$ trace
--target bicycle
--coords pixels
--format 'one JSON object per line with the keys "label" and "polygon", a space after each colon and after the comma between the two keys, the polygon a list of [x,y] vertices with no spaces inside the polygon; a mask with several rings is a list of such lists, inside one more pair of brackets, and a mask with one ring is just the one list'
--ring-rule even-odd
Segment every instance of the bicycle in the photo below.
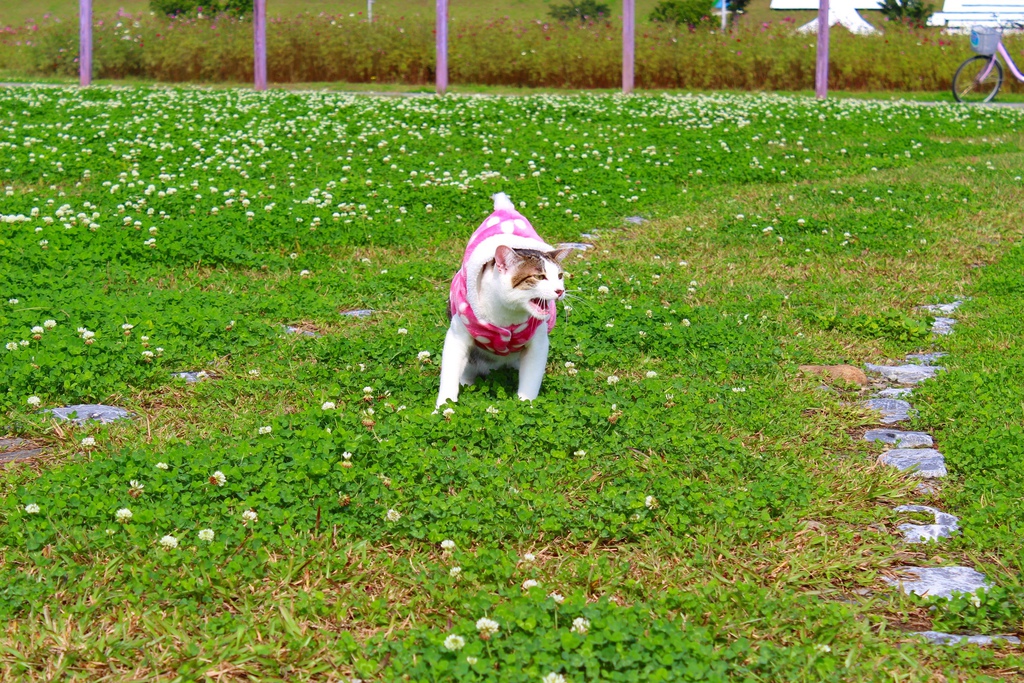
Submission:
{"label": "bicycle", "polygon": [[[971,49],[978,54],[962,63],[957,70],[952,80],[952,93],[956,101],[962,103],[984,103],[991,102],[999,91],[1003,81],[1003,69],[999,59],[1000,55],[1005,61],[1010,71],[1017,80],[1024,82],[1024,76],[1014,62],[1002,43],[1001,29],[978,26],[971,29]],[[1013,28],[1022,28],[1024,24],[1013,24]]]}

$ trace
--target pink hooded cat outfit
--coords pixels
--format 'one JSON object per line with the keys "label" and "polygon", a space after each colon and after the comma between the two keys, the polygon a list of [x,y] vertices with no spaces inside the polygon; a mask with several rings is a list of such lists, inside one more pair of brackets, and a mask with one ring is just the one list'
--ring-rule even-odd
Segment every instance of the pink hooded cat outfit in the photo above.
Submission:
{"label": "pink hooded cat outfit", "polygon": [[[497,247],[503,245],[516,249],[531,249],[548,252],[554,249],[542,240],[528,221],[516,211],[502,208],[494,211],[472,235],[463,257],[461,269],[454,276],[450,288],[449,309],[452,316],[458,316],[481,349],[502,356],[521,351],[531,339],[543,321],[531,316],[526,322],[505,328],[480,320],[474,312],[474,305],[478,300],[477,284],[482,268],[494,258]],[[548,301],[546,305],[549,315],[546,322],[549,333],[556,325],[556,301]]]}

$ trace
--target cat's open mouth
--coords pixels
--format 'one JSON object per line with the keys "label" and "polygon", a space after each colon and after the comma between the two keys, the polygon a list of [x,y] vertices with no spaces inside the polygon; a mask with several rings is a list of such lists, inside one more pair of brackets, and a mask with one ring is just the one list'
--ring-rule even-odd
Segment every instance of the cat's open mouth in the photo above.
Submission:
{"label": "cat's open mouth", "polygon": [[528,307],[530,314],[539,319],[546,320],[549,318],[548,301],[540,298],[534,298],[529,300]]}

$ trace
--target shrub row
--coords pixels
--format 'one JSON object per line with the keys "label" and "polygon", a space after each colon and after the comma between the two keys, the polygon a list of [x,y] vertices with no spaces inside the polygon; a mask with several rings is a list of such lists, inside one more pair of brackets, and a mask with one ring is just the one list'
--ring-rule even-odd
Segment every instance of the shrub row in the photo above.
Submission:
{"label": "shrub row", "polygon": [[[585,88],[617,88],[621,81],[621,27],[614,22],[569,23],[497,20],[453,22],[450,37],[450,78],[453,83],[510,86]],[[640,88],[789,90],[813,88],[815,40],[786,21],[743,26],[728,34],[660,25],[641,25],[637,35],[636,79]],[[370,24],[358,18],[310,14],[270,20],[268,28],[269,80],[279,83],[332,82],[432,83],[434,75],[434,30],[429,20],[385,18]],[[122,14],[96,21],[94,75],[98,78],[140,78],[168,82],[244,82],[252,80],[252,26],[248,20],[221,16],[213,18],[169,18]],[[970,55],[966,36],[946,36],[934,29],[915,29],[892,23],[881,36],[857,37],[837,28],[833,33],[830,86],[846,90],[946,90],[957,65]],[[0,33],[0,69],[32,76],[71,76],[77,73],[77,23],[70,21],[53,21]],[[1020,54],[1024,38],[1008,37],[1010,51]]]}

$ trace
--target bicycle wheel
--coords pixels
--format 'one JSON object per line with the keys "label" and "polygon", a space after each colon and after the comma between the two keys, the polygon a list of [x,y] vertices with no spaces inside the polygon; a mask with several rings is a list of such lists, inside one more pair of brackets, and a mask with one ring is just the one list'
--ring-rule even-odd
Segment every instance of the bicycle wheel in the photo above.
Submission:
{"label": "bicycle wheel", "polygon": [[[1000,63],[997,59],[989,70],[989,63],[992,58],[987,56],[977,55],[963,62],[957,70],[952,81],[952,94],[957,102],[966,103],[981,103],[990,102],[997,94],[1001,86],[1003,78],[1003,71]],[[984,74],[984,79],[980,78]]]}

